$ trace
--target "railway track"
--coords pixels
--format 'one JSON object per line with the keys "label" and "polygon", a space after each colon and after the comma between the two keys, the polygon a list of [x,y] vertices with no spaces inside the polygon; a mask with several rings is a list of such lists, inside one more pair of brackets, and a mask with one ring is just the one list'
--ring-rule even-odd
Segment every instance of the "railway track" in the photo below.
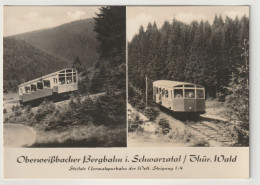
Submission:
{"label": "railway track", "polygon": [[193,124],[191,124],[188,122],[184,123],[187,124],[188,124],[190,128],[194,129],[194,130],[199,132],[204,135],[207,141],[214,140],[214,141],[222,143],[223,146],[228,146],[232,145],[233,141],[233,138],[231,137],[231,133],[229,132],[224,124],[219,124],[218,122],[216,129],[213,125],[212,127],[212,124],[216,125],[215,123],[210,122],[206,122],[202,120],[199,121]]}
{"label": "railway track", "polygon": [[216,145],[221,146],[230,146],[235,143],[234,142],[234,137],[233,139],[232,134],[228,129],[228,123],[222,120],[214,119],[203,116],[196,117],[194,118],[190,117],[180,116],[165,108],[157,104],[151,100],[148,100],[148,105],[154,107],[156,107],[161,110],[160,112],[159,119],[163,118],[167,119],[170,123],[181,124],[197,133],[205,138],[209,143],[214,142]]}

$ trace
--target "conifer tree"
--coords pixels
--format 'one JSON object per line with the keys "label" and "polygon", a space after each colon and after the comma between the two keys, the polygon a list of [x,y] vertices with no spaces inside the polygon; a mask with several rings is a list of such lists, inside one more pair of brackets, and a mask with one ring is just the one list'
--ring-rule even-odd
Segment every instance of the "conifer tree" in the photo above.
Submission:
{"label": "conifer tree", "polygon": [[107,7],[102,7],[101,6],[100,11],[94,19],[95,19],[95,25],[94,30],[97,34],[97,39],[99,40],[100,44],[98,50],[101,59],[105,59],[106,60],[110,58],[112,58],[112,60],[110,60],[111,64],[116,65],[120,64],[125,62],[125,39],[126,27],[125,29],[126,10],[125,6],[109,6]]}
{"label": "conifer tree", "polygon": [[72,67],[76,69],[77,69],[78,73],[81,73],[84,69],[84,68],[81,61],[78,56],[77,56],[73,62]]}
{"label": "conifer tree", "polygon": [[249,62],[249,43],[247,39],[245,39],[243,45],[243,53],[240,57],[244,58],[244,63],[240,66],[234,71],[228,87],[227,87],[229,94],[226,98],[226,102],[228,107],[230,107],[232,111],[231,118],[231,119],[235,120],[236,124],[235,128],[238,134],[238,142],[242,144],[243,145],[248,145],[249,141]]}
{"label": "conifer tree", "polygon": [[226,17],[224,22],[221,15],[216,15],[212,24],[202,21],[194,21],[189,24],[185,24],[179,21],[174,18],[170,24],[167,20],[159,30],[155,23],[148,24],[146,32],[141,26],[138,34],[129,43],[129,59],[128,64],[129,68],[129,82],[134,84],[137,88],[144,89],[145,85],[145,76],[148,75],[153,80],[165,79],[170,80],[195,82],[206,87],[207,96],[216,97],[224,101],[225,97],[228,93],[226,88],[229,84],[229,80],[232,72],[242,65],[243,61],[240,56],[240,48],[243,43],[244,38],[248,39],[249,21],[247,17],[237,18],[233,19]]}

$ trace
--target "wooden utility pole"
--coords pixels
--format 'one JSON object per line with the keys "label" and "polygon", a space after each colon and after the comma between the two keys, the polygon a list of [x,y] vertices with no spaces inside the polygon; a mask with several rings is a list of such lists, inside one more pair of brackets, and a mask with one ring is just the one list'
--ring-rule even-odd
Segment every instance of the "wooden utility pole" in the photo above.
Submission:
{"label": "wooden utility pole", "polygon": [[147,107],[147,103],[148,89],[148,83],[147,74],[146,77],[146,105]]}

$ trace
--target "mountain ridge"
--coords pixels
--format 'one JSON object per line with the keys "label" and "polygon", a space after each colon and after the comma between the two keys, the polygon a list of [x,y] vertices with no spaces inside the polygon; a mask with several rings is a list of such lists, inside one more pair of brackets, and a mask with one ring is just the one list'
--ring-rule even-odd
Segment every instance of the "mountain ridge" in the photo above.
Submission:
{"label": "mountain ridge", "polygon": [[50,54],[25,42],[25,41],[10,37],[3,39],[3,61],[4,59],[3,68],[4,92],[15,91],[20,83],[22,83],[58,70],[70,66],[69,61],[56,56]]}
{"label": "mountain ridge", "polygon": [[4,92],[13,91],[17,90],[17,85],[24,82],[61,69],[65,67],[71,67],[74,60],[78,57],[84,66],[88,68],[92,66],[96,60],[97,56],[96,48],[98,44],[96,38],[96,34],[93,29],[94,27],[94,19],[84,19],[60,25],[54,28],[50,28],[9,36],[3,38],[4,78]]}
{"label": "mountain ridge", "polygon": [[93,29],[94,27],[94,20],[91,18],[87,19],[83,19],[60,25],[52,28],[48,28],[19,34],[6,37],[13,37],[17,39],[23,40],[30,44],[34,46],[42,49],[52,54],[59,56],[68,60],[72,63],[76,57],[79,57],[83,64],[87,67],[91,66],[94,63],[97,56],[96,50],[98,43],[96,39],[96,35]]}

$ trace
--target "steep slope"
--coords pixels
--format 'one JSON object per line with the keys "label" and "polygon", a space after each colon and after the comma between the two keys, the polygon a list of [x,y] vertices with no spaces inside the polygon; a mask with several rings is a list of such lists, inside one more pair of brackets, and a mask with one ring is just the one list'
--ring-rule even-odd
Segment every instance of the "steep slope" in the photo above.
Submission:
{"label": "steep slope", "polygon": [[9,37],[10,38],[4,38],[3,43],[3,59],[4,63],[3,68],[4,90],[5,92],[10,91],[16,91],[17,85],[24,82],[58,70],[66,67],[70,66],[69,61],[54,55],[48,53],[27,43],[24,41]]}
{"label": "steep slope", "polygon": [[91,66],[94,62],[97,55],[96,49],[98,42],[96,39],[95,33],[93,29],[94,25],[94,19],[85,19],[83,20],[75,21],[70,23],[64,24],[60,26],[49,29],[47,29],[31,32],[26,33],[13,36],[15,38],[23,40],[29,43],[34,46],[38,47],[49,52],[62,57],[68,60],[72,63],[75,59],[78,56],[85,66]]}

